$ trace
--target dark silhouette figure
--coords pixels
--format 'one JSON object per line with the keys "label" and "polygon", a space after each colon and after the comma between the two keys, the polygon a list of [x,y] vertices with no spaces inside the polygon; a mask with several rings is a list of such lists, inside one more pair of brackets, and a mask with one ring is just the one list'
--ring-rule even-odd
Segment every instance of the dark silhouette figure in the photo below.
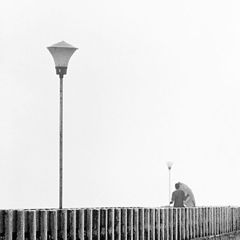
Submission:
{"label": "dark silhouette figure", "polygon": [[176,189],[172,194],[172,196],[170,204],[174,203],[173,207],[184,207],[184,201],[187,199],[188,195],[186,197],[184,191],[180,190],[179,187],[180,189],[180,184],[178,183],[175,184],[175,189]]}

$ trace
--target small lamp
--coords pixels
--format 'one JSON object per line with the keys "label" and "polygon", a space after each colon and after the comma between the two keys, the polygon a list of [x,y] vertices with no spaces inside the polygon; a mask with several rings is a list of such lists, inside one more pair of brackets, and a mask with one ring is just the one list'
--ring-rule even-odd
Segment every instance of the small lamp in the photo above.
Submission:
{"label": "small lamp", "polygon": [[167,166],[170,171],[173,165],[173,162],[169,161],[168,160],[167,165]]}
{"label": "small lamp", "polygon": [[64,76],[67,72],[68,63],[73,53],[78,49],[69,44],[64,41],[62,41],[49,47],[46,48],[50,51],[55,63],[56,73],[61,78],[63,78],[63,74]]}

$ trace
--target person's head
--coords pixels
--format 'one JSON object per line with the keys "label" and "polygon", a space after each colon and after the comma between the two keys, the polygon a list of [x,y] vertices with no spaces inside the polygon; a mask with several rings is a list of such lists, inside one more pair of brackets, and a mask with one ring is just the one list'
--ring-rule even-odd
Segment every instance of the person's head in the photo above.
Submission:
{"label": "person's head", "polygon": [[180,184],[178,183],[175,184],[175,188],[177,191],[180,187]]}

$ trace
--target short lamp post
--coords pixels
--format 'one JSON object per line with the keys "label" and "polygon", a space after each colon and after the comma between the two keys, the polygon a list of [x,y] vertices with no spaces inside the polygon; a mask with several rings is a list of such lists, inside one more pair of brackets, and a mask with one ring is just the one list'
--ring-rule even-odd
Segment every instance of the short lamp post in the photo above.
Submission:
{"label": "short lamp post", "polygon": [[169,172],[169,188],[168,186],[169,190],[169,205],[170,207],[171,195],[171,169],[173,165],[173,162],[169,161],[168,160],[167,165]]}
{"label": "short lamp post", "polygon": [[56,74],[59,75],[60,83],[60,103],[59,108],[60,106],[59,113],[59,208],[62,209],[63,203],[63,77],[67,72],[68,63],[70,59],[73,54],[77,49],[69,44],[63,41],[46,48],[50,51],[55,63]]}

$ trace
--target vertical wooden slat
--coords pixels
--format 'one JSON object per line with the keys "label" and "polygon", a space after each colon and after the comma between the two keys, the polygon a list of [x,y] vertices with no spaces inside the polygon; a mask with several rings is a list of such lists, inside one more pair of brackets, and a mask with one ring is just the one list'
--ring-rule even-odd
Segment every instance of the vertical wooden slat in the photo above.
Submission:
{"label": "vertical wooden slat", "polygon": [[208,226],[209,230],[209,235],[212,235],[212,219],[211,221],[212,217],[211,207],[208,207],[208,224],[209,222]]}
{"label": "vertical wooden slat", "polygon": [[210,209],[211,208],[207,207],[207,227],[208,235],[211,235],[211,216]]}
{"label": "vertical wooden slat", "polygon": [[226,234],[227,230],[227,221],[226,221],[227,219],[226,215],[227,217],[227,209],[225,206],[224,211],[224,220],[223,218],[224,224],[224,231]]}
{"label": "vertical wooden slat", "polygon": [[174,231],[174,235],[173,233],[174,239],[174,240],[178,240],[178,208],[174,208],[173,211],[173,223],[174,229],[173,229]]}
{"label": "vertical wooden slat", "polygon": [[240,215],[239,206],[237,209],[237,226],[236,230],[238,231],[240,227]]}
{"label": "vertical wooden slat", "polygon": [[218,234],[218,212],[217,207],[214,207],[215,221],[215,234]]}
{"label": "vertical wooden slat", "polygon": [[28,231],[29,237],[31,240],[36,240],[36,234],[37,230],[36,225],[36,211],[32,211],[34,210],[30,211],[26,214],[28,214],[28,223],[29,227]]}
{"label": "vertical wooden slat", "polygon": [[217,235],[218,233],[218,226],[217,228],[218,224],[218,218],[217,214],[218,216],[217,211],[217,207],[214,207],[214,220],[215,230],[214,235]]}
{"label": "vertical wooden slat", "polygon": [[202,219],[203,223],[202,221],[203,227],[203,236],[206,236],[206,209],[204,206],[202,209]]}
{"label": "vertical wooden slat", "polygon": [[220,207],[220,213],[221,219],[220,232],[221,234],[224,233],[223,226],[223,209],[224,208]]}
{"label": "vertical wooden slat", "polygon": [[120,240],[125,240],[125,217],[124,213],[125,215],[124,209],[121,208],[120,210],[121,222],[120,226],[121,224],[120,229]]}
{"label": "vertical wooden slat", "polygon": [[131,209],[127,208],[127,239],[130,240],[131,240]]}
{"label": "vertical wooden slat", "polygon": [[232,231],[235,231],[235,219],[234,208],[232,208]]}
{"label": "vertical wooden slat", "polygon": [[4,234],[4,227],[5,229],[4,224],[4,210],[0,210],[0,236],[3,236]]}
{"label": "vertical wooden slat", "polygon": [[227,231],[230,232],[231,231],[230,224],[231,223],[230,218],[230,209],[228,206],[227,213]]}
{"label": "vertical wooden slat", "polygon": [[221,206],[220,210],[221,222],[220,233],[224,233],[224,229],[223,220],[223,209]]}
{"label": "vertical wooden slat", "polygon": [[232,230],[236,231],[236,213],[235,209],[237,208],[233,208],[234,222],[234,229]]}
{"label": "vertical wooden slat", "polygon": [[200,208],[198,209],[199,219],[198,218],[199,232],[201,238],[203,236],[202,221],[202,208]]}
{"label": "vertical wooden slat", "polygon": [[118,209],[119,219],[118,232],[119,233],[118,240],[121,240],[121,230],[122,222],[121,213],[121,209]]}
{"label": "vertical wooden slat", "polygon": [[240,230],[240,207],[238,207],[238,224],[237,231]]}
{"label": "vertical wooden slat", "polygon": [[208,213],[208,209],[206,206],[205,211],[205,222],[206,228],[205,226],[206,230],[206,236],[210,235],[209,234],[209,223],[208,225],[209,219]]}
{"label": "vertical wooden slat", "polygon": [[196,225],[196,238],[199,238],[200,234],[199,231],[200,233],[199,228],[199,223],[198,225],[199,219],[199,208],[197,207],[195,207],[196,211],[196,217],[195,221]]}
{"label": "vertical wooden slat", "polygon": [[156,209],[152,209],[152,215],[153,213],[152,218],[152,236],[153,240],[155,240],[157,238],[156,231]]}
{"label": "vertical wooden slat", "polygon": [[57,240],[58,238],[58,234],[57,236],[58,231],[57,220],[57,211],[55,210],[50,210],[48,214],[49,229],[50,235],[52,240]]}
{"label": "vertical wooden slat", "polygon": [[228,231],[228,207],[226,207],[225,217],[226,231],[227,233]]}
{"label": "vertical wooden slat", "polygon": [[199,208],[195,207],[195,220],[196,230],[196,234],[195,238],[198,238],[199,236],[199,232],[198,219],[198,209]]}
{"label": "vertical wooden slat", "polygon": [[193,238],[196,238],[196,210],[195,212],[196,208],[192,208],[192,214],[193,228]]}
{"label": "vertical wooden slat", "polygon": [[194,212],[195,208],[193,207],[191,207],[191,214],[192,228],[192,238],[194,239],[196,234],[196,230],[195,215],[195,210]]}
{"label": "vertical wooden slat", "polygon": [[237,209],[238,213],[238,216],[237,214],[238,220],[237,232],[240,228],[240,210],[238,206],[238,211]]}
{"label": "vertical wooden slat", "polygon": [[221,216],[220,207],[218,207],[218,234],[222,233],[221,232]]}
{"label": "vertical wooden slat", "polygon": [[119,236],[119,230],[118,232],[119,228],[119,215],[118,208],[114,208],[114,240],[118,240]]}
{"label": "vertical wooden slat", "polygon": [[155,237],[155,225],[153,221],[154,221],[154,209],[150,208],[149,211],[149,226],[150,238],[148,239],[153,240],[153,237]]}
{"label": "vertical wooden slat", "polygon": [[67,213],[66,209],[62,209],[58,211],[58,239],[61,240],[67,240]]}
{"label": "vertical wooden slat", "polygon": [[87,238],[88,240],[92,240],[92,211],[93,213],[92,209],[86,209],[87,217],[86,215],[87,224],[86,228],[87,234]]}
{"label": "vertical wooden slat", "polygon": [[189,239],[190,239],[189,226],[189,210],[187,207],[185,210],[186,227],[186,238]]}
{"label": "vertical wooden slat", "polygon": [[25,229],[24,214],[24,210],[17,210],[17,240],[24,240],[25,238]]}
{"label": "vertical wooden slat", "polygon": [[114,219],[115,213],[114,208],[111,208],[110,211],[111,215],[110,213],[111,219],[111,223],[110,221],[111,225],[111,234],[112,232],[111,237],[111,238],[109,239],[114,240],[114,232],[115,234],[114,229]]}
{"label": "vertical wooden slat", "polygon": [[220,208],[221,223],[220,228],[220,233],[224,233],[223,224],[223,210],[222,212],[223,208],[221,207]]}
{"label": "vertical wooden slat", "polygon": [[69,235],[68,239],[71,240],[76,240],[76,210],[74,209],[69,210],[67,211],[68,219],[67,223],[68,227],[68,233],[69,231],[68,237]]}
{"label": "vertical wooden slat", "polygon": [[210,235],[213,235],[212,225],[213,227],[212,222],[212,209],[213,208],[209,207],[209,223],[210,227],[209,225],[210,233]]}
{"label": "vertical wooden slat", "polygon": [[40,236],[42,240],[47,240],[47,229],[48,231],[47,226],[47,211],[45,210],[41,210],[40,213]]}
{"label": "vertical wooden slat", "polygon": [[6,210],[5,215],[5,239],[8,240],[12,240],[13,226],[13,211],[11,210]]}
{"label": "vertical wooden slat", "polygon": [[220,234],[224,233],[223,228],[223,216],[222,207],[219,208],[220,214]]}
{"label": "vertical wooden slat", "polygon": [[235,210],[235,231],[237,231],[238,225],[238,221],[237,212],[237,208],[233,209]]}
{"label": "vertical wooden slat", "polygon": [[144,211],[141,207],[139,210],[139,215],[138,213],[139,217],[139,240],[144,240]]}
{"label": "vertical wooden slat", "polygon": [[169,224],[170,238],[172,240],[174,239],[174,236],[173,223],[174,225],[173,220],[173,208],[171,208],[173,207],[169,208]]}
{"label": "vertical wooden slat", "polygon": [[77,238],[81,240],[84,240],[84,228],[85,230],[84,224],[85,226],[84,221],[84,209],[78,209],[76,212],[76,222],[77,234]]}
{"label": "vertical wooden slat", "polygon": [[226,223],[226,206],[224,209],[224,220],[223,218],[224,224],[224,232],[226,233],[227,232]]}
{"label": "vertical wooden slat", "polygon": [[233,210],[234,214],[234,231],[236,231],[237,227],[237,220],[236,213],[236,209],[234,206]]}
{"label": "vertical wooden slat", "polygon": [[229,207],[228,218],[229,232],[233,231],[232,230],[232,220],[231,213],[232,215],[231,207],[230,209]]}
{"label": "vertical wooden slat", "polygon": [[150,209],[147,209],[147,239],[150,240]]}
{"label": "vertical wooden slat", "polygon": [[235,210],[235,231],[237,231],[238,218],[237,217],[237,208],[233,209]]}
{"label": "vertical wooden slat", "polygon": [[218,207],[217,210],[218,214],[217,212],[218,218],[218,234],[222,233],[221,232],[221,216],[220,207]]}
{"label": "vertical wooden slat", "polygon": [[150,240],[156,239],[155,238],[155,213],[153,208],[150,208],[149,211],[149,215],[150,215],[149,219],[149,223],[150,225],[149,224],[150,234]]}
{"label": "vertical wooden slat", "polygon": [[160,216],[161,222],[160,220],[161,232],[161,240],[165,240],[165,210],[164,209],[160,209]]}
{"label": "vertical wooden slat", "polygon": [[123,216],[124,222],[124,240],[128,240],[129,238],[129,226],[130,222],[129,215],[130,217],[129,213],[130,214],[128,210],[128,208],[124,208],[124,218]]}
{"label": "vertical wooden slat", "polygon": [[92,211],[92,239],[94,240],[98,240],[99,235],[98,232],[99,231],[98,228],[98,222],[99,224],[98,217],[99,219],[98,209],[94,208]]}
{"label": "vertical wooden slat", "polygon": [[124,212],[124,231],[125,235],[124,233],[124,239],[127,240],[128,238],[127,239],[128,235],[128,223],[127,219],[128,219],[127,213],[127,209],[125,207]]}
{"label": "vertical wooden slat", "polygon": [[226,234],[228,232],[227,227],[227,209],[225,206],[224,216],[224,220],[225,228],[224,226],[225,229]]}
{"label": "vertical wooden slat", "polygon": [[101,220],[100,215],[100,209],[98,209],[97,212],[97,240],[100,240],[101,234],[101,229],[100,224]]}
{"label": "vertical wooden slat", "polygon": [[156,224],[157,232],[157,236],[156,240],[160,240],[161,228],[161,224],[160,219],[161,221],[160,213],[160,209],[158,209],[160,208],[156,209]]}
{"label": "vertical wooden slat", "polygon": [[134,208],[134,214],[133,212],[134,217],[134,221],[133,225],[134,223],[133,229],[134,227],[134,240],[139,240],[139,213],[138,208]]}
{"label": "vertical wooden slat", "polygon": [[190,239],[194,238],[193,237],[193,225],[192,212],[192,208],[189,208],[189,231]]}
{"label": "vertical wooden slat", "polygon": [[133,208],[131,208],[130,211],[130,239],[133,240]]}
{"label": "vertical wooden slat", "polygon": [[203,236],[206,236],[206,209],[204,206],[202,209],[202,218],[203,232]]}
{"label": "vertical wooden slat", "polygon": [[145,207],[144,209],[144,240],[149,240],[148,227],[148,211]]}
{"label": "vertical wooden slat", "polygon": [[169,232],[169,209],[167,208],[168,209],[164,209],[165,213],[165,240],[169,240],[169,235],[170,237]]}
{"label": "vertical wooden slat", "polygon": [[214,218],[213,209],[211,206],[211,235],[214,235]]}
{"label": "vertical wooden slat", "polygon": [[215,227],[215,211],[213,206],[212,209],[212,235],[215,235],[216,232]]}
{"label": "vertical wooden slat", "polygon": [[179,208],[178,211],[178,230],[179,228],[178,233],[178,239],[182,239],[182,216],[181,218],[182,214],[182,208]]}
{"label": "vertical wooden slat", "polygon": [[210,207],[209,206],[208,212],[209,210],[209,234],[212,235],[212,211]]}
{"label": "vertical wooden slat", "polygon": [[185,239],[186,237],[186,225],[185,212],[185,208],[182,208],[181,211],[181,221],[182,229],[181,227],[182,231],[182,239]]}

